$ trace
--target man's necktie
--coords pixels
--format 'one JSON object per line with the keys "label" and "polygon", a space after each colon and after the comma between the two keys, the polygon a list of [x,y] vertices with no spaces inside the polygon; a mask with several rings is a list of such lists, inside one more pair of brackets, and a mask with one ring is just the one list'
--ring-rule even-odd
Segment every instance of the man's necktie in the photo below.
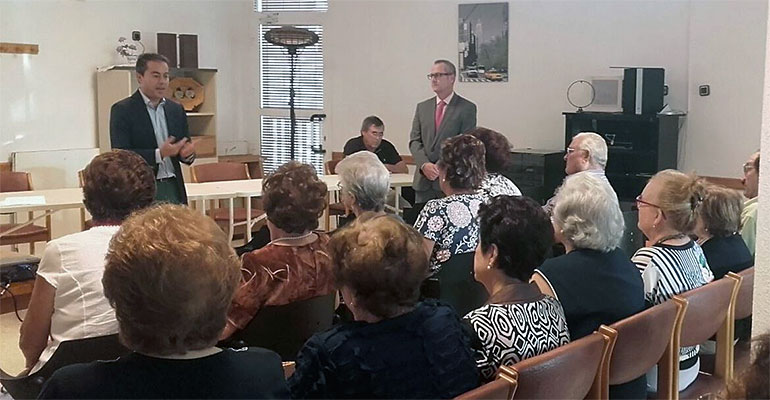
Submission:
{"label": "man's necktie", "polygon": [[435,123],[436,131],[438,131],[444,116],[445,106],[446,108],[446,104],[443,100],[438,103],[438,104],[436,108],[435,117]]}

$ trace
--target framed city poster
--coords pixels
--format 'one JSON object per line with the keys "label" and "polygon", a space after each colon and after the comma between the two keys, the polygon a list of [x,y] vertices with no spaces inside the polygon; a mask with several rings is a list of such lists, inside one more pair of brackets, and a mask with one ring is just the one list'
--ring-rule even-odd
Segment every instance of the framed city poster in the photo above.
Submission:
{"label": "framed city poster", "polygon": [[483,3],[459,4],[459,26],[458,49],[459,57],[458,64],[460,82],[508,82],[508,2],[504,3]]}

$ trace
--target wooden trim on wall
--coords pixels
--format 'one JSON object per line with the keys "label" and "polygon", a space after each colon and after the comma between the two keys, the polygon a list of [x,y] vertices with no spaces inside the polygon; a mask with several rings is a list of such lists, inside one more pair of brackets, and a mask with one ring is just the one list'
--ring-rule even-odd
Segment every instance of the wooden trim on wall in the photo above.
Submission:
{"label": "wooden trim on wall", "polygon": [[0,42],[0,53],[13,54],[31,54],[35,55],[39,53],[39,45],[35,44],[14,43]]}
{"label": "wooden trim on wall", "polygon": [[726,187],[732,189],[743,191],[744,187],[740,178],[735,178],[716,177],[708,176],[702,176],[707,182]]}
{"label": "wooden trim on wall", "polygon": [[9,172],[12,170],[11,163],[9,162],[0,162],[0,172]]}

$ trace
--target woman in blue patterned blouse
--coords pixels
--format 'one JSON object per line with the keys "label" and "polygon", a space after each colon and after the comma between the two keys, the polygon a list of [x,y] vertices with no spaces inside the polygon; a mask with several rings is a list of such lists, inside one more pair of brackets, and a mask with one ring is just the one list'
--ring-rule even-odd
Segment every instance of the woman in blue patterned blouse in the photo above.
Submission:
{"label": "woman in blue patterned blouse", "polygon": [[487,197],[478,191],[486,174],[485,163],[485,148],[483,142],[468,134],[453,137],[444,142],[438,164],[440,186],[446,197],[429,201],[420,213],[414,226],[424,238],[424,248],[430,260],[430,271],[434,274],[454,255],[470,253],[474,252],[478,242],[478,227],[477,214],[480,206]]}

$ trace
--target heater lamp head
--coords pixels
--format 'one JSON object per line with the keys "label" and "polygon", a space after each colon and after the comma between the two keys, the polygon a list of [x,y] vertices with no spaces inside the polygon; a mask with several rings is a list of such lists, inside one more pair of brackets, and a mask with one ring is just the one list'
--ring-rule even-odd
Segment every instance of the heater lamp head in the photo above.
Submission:
{"label": "heater lamp head", "polygon": [[318,35],[313,32],[305,29],[287,26],[284,26],[272,29],[264,34],[265,40],[272,44],[288,48],[296,48],[308,46],[315,44],[319,41]]}

